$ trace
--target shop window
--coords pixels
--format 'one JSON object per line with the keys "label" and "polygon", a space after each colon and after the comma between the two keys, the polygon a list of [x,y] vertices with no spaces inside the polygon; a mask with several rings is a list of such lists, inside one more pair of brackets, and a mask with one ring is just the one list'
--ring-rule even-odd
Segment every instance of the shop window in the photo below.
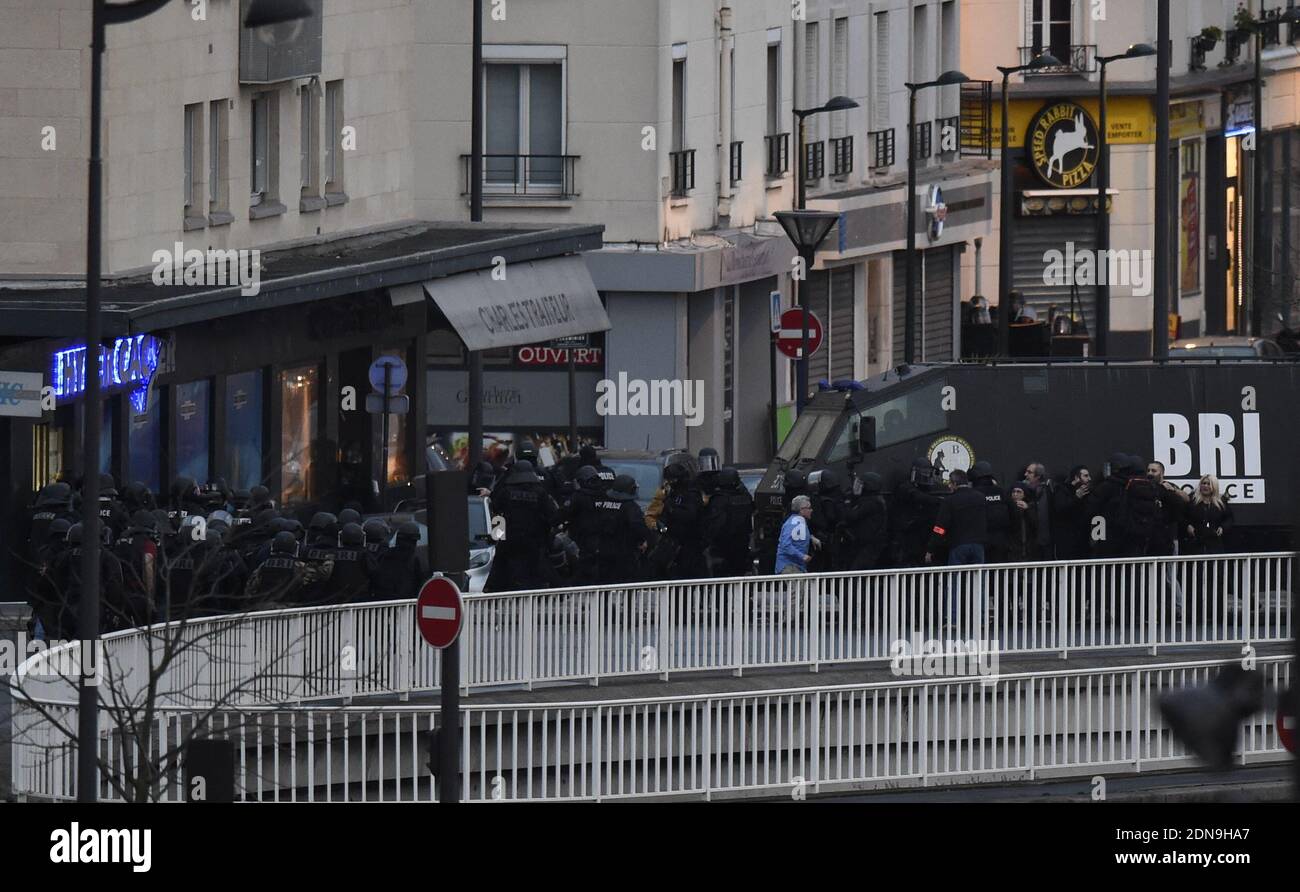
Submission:
{"label": "shop window", "polygon": [[[408,421],[409,415],[389,415],[388,423],[387,485],[391,486],[403,483],[410,479],[410,465],[405,447]],[[383,434],[382,415],[374,426],[374,455],[376,468],[382,460],[383,451]],[[406,357],[406,350],[397,346],[390,346],[375,354],[402,357]],[[411,392],[408,386],[407,393]]]}
{"label": "shop window", "polygon": [[33,462],[32,472],[33,490],[37,491],[59,479],[65,468],[64,445],[64,430],[49,424],[33,424],[32,458]]}
{"label": "shop window", "polygon": [[148,409],[142,413],[131,411],[128,434],[128,480],[123,483],[141,482],[147,485],[156,493],[166,492],[161,470],[161,449],[163,430],[161,415],[161,400],[155,398]]}
{"label": "shop window", "polygon": [[281,498],[284,503],[310,501],[315,495],[314,464],[313,448],[317,437],[318,413],[318,401],[320,393],[319,372],[315,366],[307,366],[280,372],[280,382],[282,406],[281,421],[281,455],[282,483]]}
{"label": "shop window", "polygon": [[229,485],[236,490],[248,490],[262,482],[263,426],[263,383],[261,370],[255,370],[229,376],[226,381],[224,401],[226,428],[224,443],[224,462]]}
{"label": "shop window", "polygon": [[176,473],[178,477],[189,478],[202,485],[208,482],[211,468],[210,459],[210,381],[201,380],[175,386],[174,415],[176,422]]}
{"label": "shop window", "polygon": [[426,354],[429,365],[446,365],[459,366],[464,364],[465,356],[462,343],[458,335],[454,332],[446,330],[437,330],[428,333]]}
{"label": "shop window", "polygon": [[[113,465],[113,447],[116,441],[116,399],[108,398],[103,403],[103,414],[99,445],[99,473],[103,474],[112,473]],[[85,431],[85,401],[76,403],[76,427],[78,434],[78,456],[84,456]]]}

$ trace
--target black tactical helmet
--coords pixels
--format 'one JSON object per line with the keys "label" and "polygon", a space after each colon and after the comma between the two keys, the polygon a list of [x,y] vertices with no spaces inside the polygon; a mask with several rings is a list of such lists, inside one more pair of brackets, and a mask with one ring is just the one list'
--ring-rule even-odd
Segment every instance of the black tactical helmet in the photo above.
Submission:
{"label": "black tactical helmet", "polygon": [[678,462],[674,462],[667,465],[664,470],[663,475],[666,482],[674,484],[688,480],[690,476],[689,469],[682,463]]}
{"label": "black tactical helmet", "polygon": [[298,548],[298,543],[292,532],[283,531],[276,534],[273,539],[271,550],[273,554],[279,554],[297,556]]}
{"label": "black tactical helmet", "polygon": [[116,498],[118,495],[115,478],[110,474],[105,473],[99,475],[99,494],[101,498]]}
{"label": "black tactical helmet", "polygon": [[397,529],[396,535],[398,542],[418,543],[420,536],[420,528],[415,522],[406,522],[399,525]]}
{"label": "black tactical helmet", "polygon": [[1110,456],[1109,461],[1112,474],[1116,474],[1126,469],[1129,465],[1129,457],[1125,454],[1121,452],[1115,452]]}
{"label": "black tactical helmet", "polygon": [[637,484],[634,478],[629,475],[618,475],[615,479],[612,485],[612,490],[615,492],[633,496],[637,495]]}
{"label": "black tactical helmet", "polygon": [[524,439],[520,443],[516,450],[516,461],[528,461],[534,463],[538,460],[538,451],[536,446],[531,439]]}
{"label": "black tactical helmet", "polygon": [[339,522],[336,516],[327,512],[318,512],[312,517],[308,527],[309,530],[315,532],[328,532],[332,528],[337,526]]}
{"label": "black tactical helmet", "polygon": [[784,492],[801,492],[807,487],[807,477],[803,472],[796,470],[790,470],[785,473],[784,478]]}
{"label": "black tactical helmet", "polygon": [[269,489],[263,485],[256,485],[250,490],[249,497],[249,502],[252,508],[256,508],[266,506],[271,504],[270,493]]}
{"label": "black tactical helmet", "polygon": [[49,541],[66,541],[70,530],[73,524],[65,518],[57,518],[50,523],[47,532]]}
{"label": "black tactical helmet", "polygon": [[75,547],[81,545],[83,538],[84,529],[82,523],[75,523],[69,529],[67,535],[67,541],[69,545]]}
{"label": "black tactical helmet", "polygon": [[596,466],[600,464],[599,458],[595,448],[589,444],[581,446],[579,453],[579,457],[582,464]]}
{"label": "black tactical helmet", "polygon": [[583,488],[589,488],[598,484],[600,479],[598,471],[593,467],[589,465],[583,465],[578,471],[575,478],[579,486]]}
{"label": "black tactical helmet", "polygon": [[148,510],[141,509],[136,511],[130,518],[129,532],[150,534],[156,536],[158,532],[158,523],[156,517]]}
{"label": "black tactical helmet", "polygon": [[734,488],[740,486],[741,482],[739,474],[737,470],[733,468],[725,468],[718,472],[717,480],[721,488]]}
{"label": "black tactical helmet", "polygon": [[43,487],[36,500],[36,506],[41,508],[52,507],[70,507],[73,500],[73,493],[70,485],[63,482],[57,482]]}
{"label": "black tactical helmet", "polygon": [[275,510],[271,508],[262,508],[254,517],[254,526],[258,528],[269,528],[273,526],[275,522],[280,519]]}
{"label": "black tactical helmet", "polygon": [[704,473],[715,472],[720,469],[721,464],[717,450],[710,447],[706,447],[700,450],[698,457],[699,472]]}
{"label": "black tactical helmet", "polygon": [[365,522],[363,526],[363,531],[366,542],[374,544],[384,543],[389,540],[391,533],[386,523],[382,519],[375,518]]}
{"label": "black tactical helmet", "polygon": [[990,463],[986,461],[979,461],[974,464],[969,475],[972,480],[980,480],[994,477],[993,469]]}
{"label": "black tactical helmet", "polygon": [[170,489],[170,496],[172,503],[177,505],[185,501],[193,498],[196,494],[196,486],[195,482],[192,478],[178,477],[173,482]]}
{"label": "black tactical helmet", "polygon": [[819,482],[819,492],[823,494],[834,492],[840,489],[840,481],[838,475],[833,471],[828,469],[821,472],[821,476]]}
{"label": "black tactical helmet", "polygon": [[338,539],[339,547],[354,548],[361,548],[365,546],[366,537],[362,526],[354,522],[350,522],[343,525],[340,531]]}
{"label": "black tactical helmet", "polygon": [[512,483],[522,483],[520,482],[532,483],[537,482],[539,478],[537,476],[532,462],[525,460],[518,460],[514,464],[509,478],[507,482]]}
{"label": "black tactical helmet", "polygon": [[879,494],[883,489],[883,479],[879,474],[872,472],[867,472],[862,475],[861,480],[863,493],[872,494]]}
{"label": "black tactical helmet", "polygon": [[345,508],[338,514],[337,521],[341,525],[355,524],[360,525],[362,521],[360,513],[354,509],[350,508]]}

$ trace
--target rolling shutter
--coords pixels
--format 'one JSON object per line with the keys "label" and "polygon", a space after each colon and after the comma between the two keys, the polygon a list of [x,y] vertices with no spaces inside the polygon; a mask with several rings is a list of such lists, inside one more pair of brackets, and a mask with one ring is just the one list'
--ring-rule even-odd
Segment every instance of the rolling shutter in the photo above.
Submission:
{"label": "rolling shutter", "polygon": [[853,379],[855,366],[855,315],[854,266],[825,271],[813,271],[804,285],[810,294],[806,305],[822,323],[824,334],[823,346],[811,359],[809,367],[809,381],[813,384],[822,379],[832,381]]}
{"label": "rolling shutter", "polygon": [[[1045,284],[1044,279],[1049,265],[1048,252],[1055,251],[1067,256],[1067,245],[1073,242],[1075,255],[1084,250],[1091,251],[1095,244],[1096,217],[1089,215],[1063,215],[1047,218],[1017,218],[1015,222],[1014,267],[1013,289],[1022,292],[1028,305],[1036,310],[1039,321],[1050,323],[1050,309],[1054,304],[1062,312],[1068,312],[1071,304],[1071,287],[1066,279],[1066,284]],[[1077,290],[1076,300],[1083,313],[1090,334],[1096,334],[1096,291],[1094,285],[1080,285]]]}
{"label": "rolling shutter", "polygon": [[[915,273],[918,279],[916,287],[921,303],[917,310],[917,361],[930,362],[945,362],[954,360],[953,326],[956,307],[959,299],[953,274],[954,248],[950,246],[919,252]],[[905,356],[904,344],[906,323],[905,308],[906,251],[894,252],[893,325],[893,360],[896,365],[903,363]]]}

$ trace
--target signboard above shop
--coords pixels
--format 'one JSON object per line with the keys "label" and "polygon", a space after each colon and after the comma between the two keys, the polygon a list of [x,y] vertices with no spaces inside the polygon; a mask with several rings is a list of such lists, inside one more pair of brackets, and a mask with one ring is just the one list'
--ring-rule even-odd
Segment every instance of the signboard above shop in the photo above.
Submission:
{"label": "signboard above shop", "polygon": [[[138,335],[116,339],[111,345],[100,346],[99,376],[101,387],[106,391],[125,388],[130,389],[133,406],[138,413],[146,410],[150,383],[157,372],[165,370],[165,342],[150,335]],[[54,353],[52,359],[52,382],[56,397],[60,402],[80,396],[86,390],[86,349],[83,344]]]}
{"label": "signboard above shop", "polygon": [[[1150,98],[1141,96],[1107,95],[1107,143],[1113,145],[1153,144],[1155,140],[1155,121]],[[1018,150],[1025,146],[1032,124],[1042,111],[1064,102],[1081,107],[1094,122],[1099,118],[1098,100],[1095,94],[1089,96],[1049,99],[1017,99],[1010,102],[1009,131],[1009,144]],[[1000,103],[994,103],[992,109],[992,126],[996,150],[1000,144],[1001,122]]]}

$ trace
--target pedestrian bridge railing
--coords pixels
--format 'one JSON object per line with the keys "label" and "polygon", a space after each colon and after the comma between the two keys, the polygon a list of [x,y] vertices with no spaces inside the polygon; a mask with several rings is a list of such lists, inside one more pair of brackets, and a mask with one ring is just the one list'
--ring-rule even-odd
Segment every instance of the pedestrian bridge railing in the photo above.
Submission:
{"label": "pedestrian bridge railing", "polygon": [[[207,712],[184,706],[161,707],[146,725],[150,751],[165,754],[144,799],[178,802],[184,798],[183,744],[196,735],[231,742],[237,801],[438,801],[440,782],[460,783],[460,799],[473,802],[765,796],[801,797],[827,792],[1030,781],[1048,778],[1088,778],[1092,798],[1104,797],[1106,778],[1196,765],[1161,717],[1158,697],[1169,690],[1204,684],[1231,660],[1007,674],[986,678],[898,678],[889,682],[613,701],[509,705],[469,702],[462,706],[460,778],[435,780],[428,771],[429,733],[440,723],[437,706],[249,706]],[[72,799],[76,790],[76,749],[54,726],[76,727],[75,706],[53,706],[50,716],[34,714],[29,703],[15,714],[14,791],[31,798]],[[1234,761],[1243,765],[1287,760],[1270,706],[1239,727]],[[129,776],[132,749],[111,721],[102,728],[101,779]],[[1256,664],[1269,688],[1280,691],[1290,683],[1290,657],[1265,657]],[[121,784],[103,780],[101,797],[125,799]]]}
{"label": "pedestrian bridge railing", "polygon": [[[1142,649],[1150,653],[1186,646],[1259,644],[1291,639],[1292,553],[1047,563],[706,580],[466,596],[466,619],[462,634],[461,683],[466,690],[528,688],[540,684],[587,683],[639,675],[671,677],[682,673],[883,663],[935,641],[973,642],[1001,657]],[[412,694],[436,690],[440,683],[439,655],[418,637],[412,601],[276,611],[206,618],[106,635],[97,669],[114,696],[130,700],[148,695],[157,705],[228,707]],[[75,704],[74,672],[58,670],[63,649],[40,654],[24,663],[16,697]]]}

